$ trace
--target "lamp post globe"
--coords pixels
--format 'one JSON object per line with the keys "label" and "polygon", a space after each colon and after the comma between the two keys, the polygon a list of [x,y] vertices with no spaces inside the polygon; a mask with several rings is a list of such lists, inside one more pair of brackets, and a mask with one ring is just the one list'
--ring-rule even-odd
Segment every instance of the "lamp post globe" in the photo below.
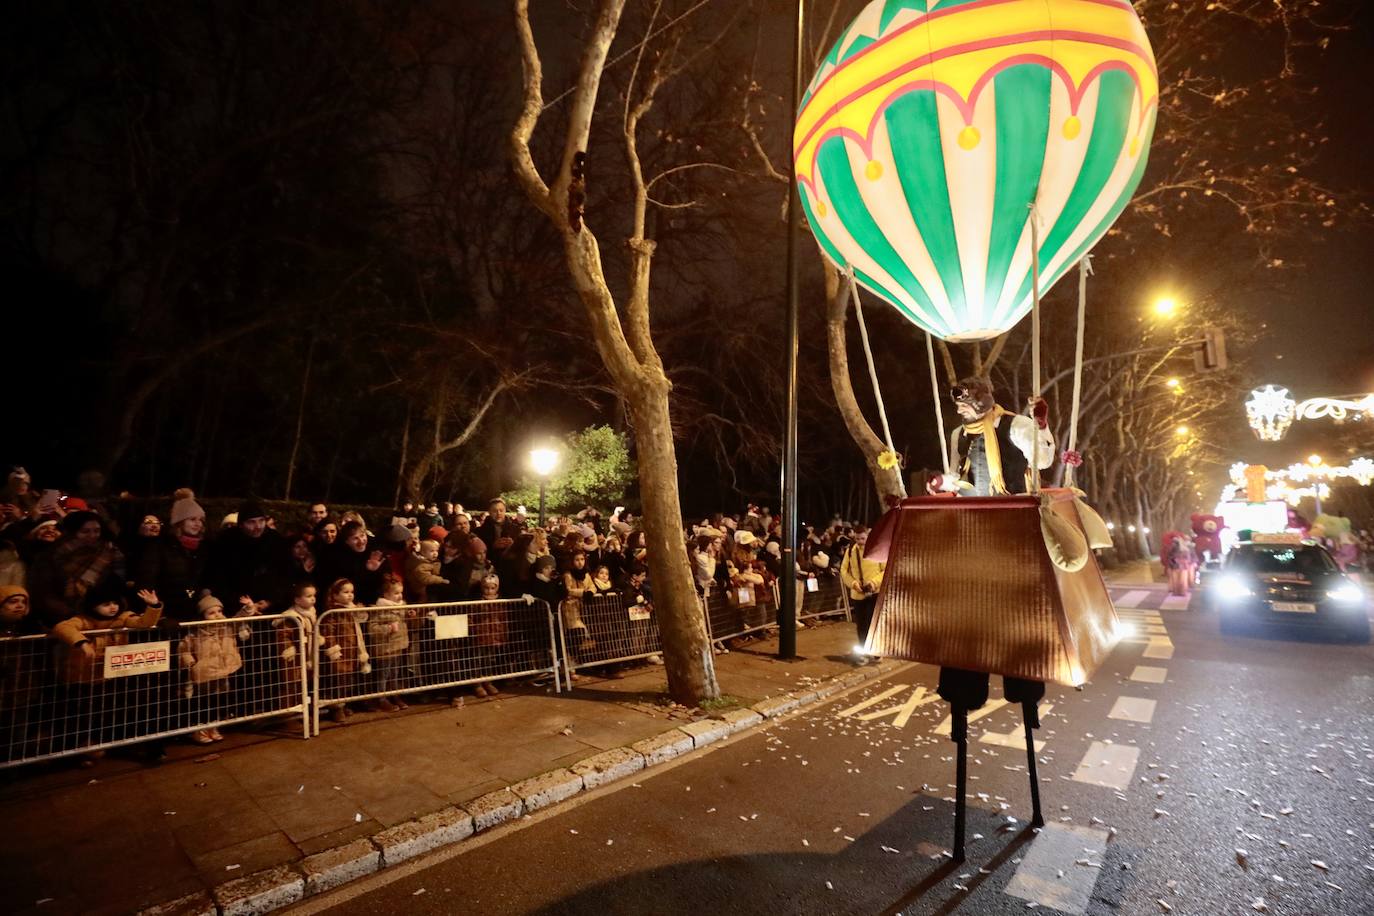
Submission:
{"label": "lamp post globe", "polygon": [[545,505],[546,485],[548,477],[556,467],[560,456],[556,450],[549,448],[535,448],[530,451],[530,465],[539,478],[540,491],[539,496],[539,524],[542,528],[545,523]]}

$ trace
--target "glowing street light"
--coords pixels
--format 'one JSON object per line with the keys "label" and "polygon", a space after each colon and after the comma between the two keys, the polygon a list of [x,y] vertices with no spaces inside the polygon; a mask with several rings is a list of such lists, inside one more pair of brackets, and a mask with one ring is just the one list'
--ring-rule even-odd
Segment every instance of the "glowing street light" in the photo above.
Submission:
{"label": "glowing street light", "polygon": [[1189,435],[1191,429],[1186,425],[1179,425],[1175,431],[1176,435],[1180,437],[1185,437]]}
{"label": "glowing street light", "polygon": [[1323,461],[1322,457],[1317,454],[1312,454],[1307,458],[1308,463],[1314,467],[1318,467],[1322,465]]}
{"label": "glowing street light", "polygon": [[529,457],[531,467],[539,478],[540,491],[539,496],[539,525],[543,528],[545,521],[545,491],[548,477],[557,466],[560,456],[556,450],[549,448],[536,448],[531,450]]}
{"label": "glowing street light", "polygon": [[1166,380],[1166,386],[1172,389],[1181,389],[1181,383],[1179,379],[1175,377],[1173,377]]}
{"label": "glowing street light", "polygon": [[1152,307],[1156,316],[1160,318],[1171,318],[1176,314],[1179,308],[1178,301],[1171,297],[1162,297],[1154,302]]}

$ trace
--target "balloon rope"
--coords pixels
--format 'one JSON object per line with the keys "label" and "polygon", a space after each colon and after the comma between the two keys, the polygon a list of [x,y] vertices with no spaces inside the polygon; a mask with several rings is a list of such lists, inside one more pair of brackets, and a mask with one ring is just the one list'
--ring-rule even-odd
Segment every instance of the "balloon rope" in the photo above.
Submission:
{"label": "balloon rope", "polygon": [[[1032,202],[1030,209],[1032,252],[1033,305],[1032,312],[1032,379],[1031,398],[1040,397],[1041,377],[1041,305],[1038,213],[1036,205]],[[1040,493],[1040,439],[1037,428],[1033,437],[1032,459],[1030,476],[1032,493]]]}
{"label": "balloon rope", "polygon": [[[863,346],[888,451],[896,455],[888,421],[864,318],[859,294],[853,275],[852,265],[848,268],[849,280],[849,292],[854,304]],[[899,492],[903,498],[907,495],[901,470],[897,469],[896,474]]]}
{"label": "balloon rope", "polygon": [[939,437],[944,473],[952,473],[950,462],[950,450],[946,435],[940,399],[938,377],[932,335],[927,331],[926,336],[934,409]]}
{"label": "balloon rope", "polygon": [[[1070,429],[1067,449],[1076,452],[1081,399],[1087,289],[1087,278],[1092,274],[1091,255],[1085,255],[1080,262],[1079,296]],[[1075,469],[1074,464],[1066,464],[1064,471],[1065,487],[1074,487]]]}

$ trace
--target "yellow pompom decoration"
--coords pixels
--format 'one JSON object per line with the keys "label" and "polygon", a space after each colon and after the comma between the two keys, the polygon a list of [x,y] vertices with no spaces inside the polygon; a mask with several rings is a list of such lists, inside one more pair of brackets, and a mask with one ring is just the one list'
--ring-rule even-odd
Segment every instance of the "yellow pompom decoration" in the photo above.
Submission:
{"label": "yellow pompom decoration", "polygon": [[890,450],[885,450],[878,455],[877,460],[877,464],[880,469],[887,470],[891,470],[899,466],[899,456],[894,452]]}

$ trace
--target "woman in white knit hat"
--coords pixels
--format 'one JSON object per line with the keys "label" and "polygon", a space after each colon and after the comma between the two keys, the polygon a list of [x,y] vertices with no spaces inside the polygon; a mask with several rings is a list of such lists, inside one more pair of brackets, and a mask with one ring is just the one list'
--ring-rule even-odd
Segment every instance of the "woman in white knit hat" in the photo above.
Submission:
{"label": "woman in white knit hat", "polygon": [[181,622],[201,619],[194,597],[201,587],[207,554],[205,542],[205,511],[196,501],[191,490],[183,488],[176,491],[170,515],[170,523],[161,536],[144,550],[134,571],[134,578],[139,587],[156,591],[164,600],[164,617]]}

